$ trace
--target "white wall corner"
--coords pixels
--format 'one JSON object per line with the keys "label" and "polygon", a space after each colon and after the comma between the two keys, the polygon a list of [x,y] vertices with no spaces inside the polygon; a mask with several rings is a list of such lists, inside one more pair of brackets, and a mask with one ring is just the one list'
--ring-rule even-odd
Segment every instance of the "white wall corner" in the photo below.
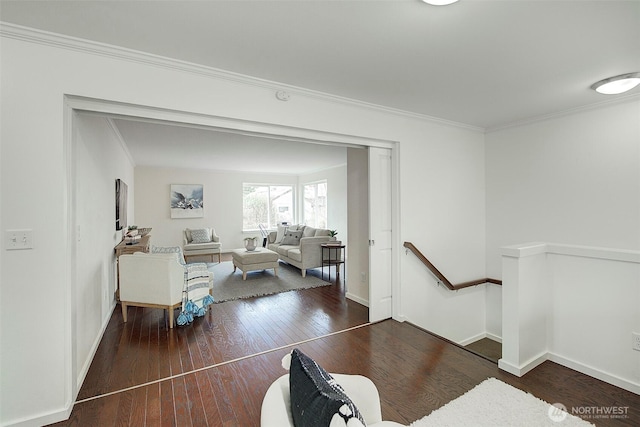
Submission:
{"label": "white wall corner", "polygon": [[486,334],[486,338],[488,338],[492,340],[497,342],[502,343],[502,337],[488,332]]}
{"label": "white wall corner", "polygon": [[347,292],[345,295],[345,297],[366,307],[369,307],[369,301],[357,295]]}
{"label": "white wall corner", "polygon": [[524,363],[520,364],[515,363],[507,360],[503,358],[499,359],[498,363],[498,367],[503,370],[519,377],[521,377],[547,360],[548,360],[548,353],[544,352],[537,356]]}
{"label": "white wall corner", "polygon": [[487,337],[488,336],[486,332],[482,332],[484,333],[477,334],[457,342],[457,344],[464,347],[465,346],[482,339]]}
{"label": "white wall corner", "polygon": [[409,320],[403,315],[395,315],[391,318],[394,320],[402,323]]}
{"label": "white wall corner", "polygon": [[119,143],[125,155],[128,159],[130,163],[130,166],[134,168],[136,165],[135,161],[127,145],[118,128],[114,122],[113,118],[107,117],[106,119],[108,124],[116,139]]}

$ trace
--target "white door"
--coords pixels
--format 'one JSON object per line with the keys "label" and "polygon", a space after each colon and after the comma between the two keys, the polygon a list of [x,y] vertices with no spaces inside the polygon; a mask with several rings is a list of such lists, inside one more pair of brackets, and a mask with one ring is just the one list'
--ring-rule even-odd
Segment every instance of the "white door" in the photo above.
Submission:
{"label": "white door", "polygon": [[392,314],[392,233],[391,225],[392,221],[391,170],[391,150],[385,148],[369,147],[369,263],[370,267],[369,278],[369,320],[372,322],[390,318]]}

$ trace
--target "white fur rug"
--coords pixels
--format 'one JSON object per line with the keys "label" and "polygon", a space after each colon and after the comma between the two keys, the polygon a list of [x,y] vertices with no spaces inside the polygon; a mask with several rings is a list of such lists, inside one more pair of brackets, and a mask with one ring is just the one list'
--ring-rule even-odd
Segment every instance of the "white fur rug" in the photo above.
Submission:
{"label": "white fur rug", "polygon": [[409,427],[423,427],[434,426],[443,427],[476,426],[497,427],[528,426],[535,427],[544,426],[567,427],[580,427],[593,426],[593,424],[565,412],[546,402],[494,378],[489,378],[471,390],[423,418],[412,423]]}

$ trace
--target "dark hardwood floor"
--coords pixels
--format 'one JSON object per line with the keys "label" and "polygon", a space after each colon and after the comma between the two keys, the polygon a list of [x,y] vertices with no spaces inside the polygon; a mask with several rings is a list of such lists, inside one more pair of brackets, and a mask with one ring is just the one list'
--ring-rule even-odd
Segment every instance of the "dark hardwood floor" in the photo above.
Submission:
{"label": "dark hardwood floor", "polygon": [[409,324],[390,320],[367,325],[368,309],[344,298],[343,283],[331,286],[213,305],[207,315],[188,327],[168,329],[162,310],[130,307],[128,324],[123,323],[119,305],[115,310],[81,390],[69,420],[55,425],[93,426],[259,426],[261,403],[266,389],[277,378],[286,373],[281,366],[281,358],[295,346],[315,359],[330,372],[360,374],[371,378],[379,389],[384,419],[396,421],[407,425],[465,393],[488,377],[495,377],[551,403],[559,402],[568,407],[628,407],[626,418],[588,420],[598,425],[640,425],[640,396],[631,393],[551,362],[546,362],[521,378],[500,371],[495,364]]}
{"label": "dark hardwood floor", "polygon": [[488,338],[483,338],[465,346],[464,345],[465,349],[469,350],[478,354],[498,364],[498,360],[502,357],[502,347],[501,343]]}

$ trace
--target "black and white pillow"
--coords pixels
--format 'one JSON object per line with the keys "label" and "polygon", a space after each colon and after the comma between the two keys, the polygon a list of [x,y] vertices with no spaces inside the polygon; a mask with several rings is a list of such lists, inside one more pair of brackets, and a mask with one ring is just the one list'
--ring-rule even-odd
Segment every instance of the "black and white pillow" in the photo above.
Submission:
{"label": "black and white pillow", "polygon": [[365,423],[363,418],[356,406],[346,394],[343,388],[321,367],[312,359],[297,349],[294,349],[291,355],[290,374],[290,390],[291,410],[295,427],[364,427]]}
{"label": "black and white pillow", "polygon": [[287,230],[282,240],[281,244],[283,245],[287,245],[298,246],[303,233],[303,231],[291,231]]}

